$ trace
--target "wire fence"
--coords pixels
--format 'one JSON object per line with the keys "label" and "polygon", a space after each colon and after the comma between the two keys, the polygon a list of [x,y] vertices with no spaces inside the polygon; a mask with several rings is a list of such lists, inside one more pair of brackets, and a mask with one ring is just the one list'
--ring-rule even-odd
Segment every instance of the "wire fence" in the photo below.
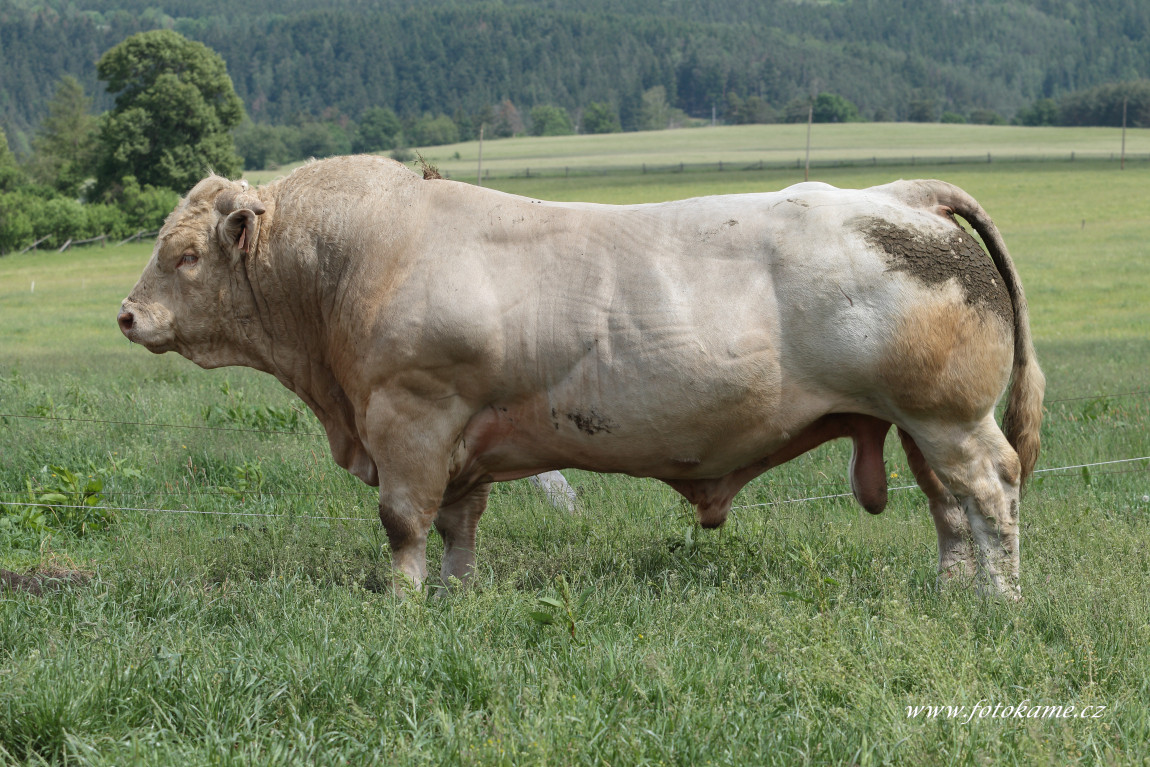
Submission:
{"label": "wire fence", "polygon": [[[76,504],[63,504],[32,501],[0,501],[0,506],[9,506],[83,510],[88,511],[120,511],[190,515],[255,517],[319,521],[375,522],[375,518],[363,517],[351,517],[240,511],[227,511],[118,506],[91,506]],[[771,507],[787,504],[851,497],[851,492],[785,499],[754,504],[732,505],[731,510]],[[1126,463],[1150,461],[1150,456],[1144,456],[1035,470],[1034,474],[1040,474]],[[268,493],[252,492],[251,496],[262,496],[307,495],[296,493]],[[919,485],[903,485],[887,489],[891,492],[917,489]],[[1095,476],[1134,473],[1129,471],[1099,472]],[[236,491],[228,492],[221,491],[220,495],[235,495]],[[337,496],[320,496],[335,499],[343,500]],[[0,492],[0,494],[14,494],[10,492]],[[126,496],[135,494],[127,491]],[[172,495],[185,495],[179,492]],[[1145,470],[1136,470],[1141,474]],[[1069,477],[1078,475],[1062,475]]]}
{"label": "wire fence", "polygon": [[[228,516],[273,518],[318,521],[374,522],[375,518],[295,514],[230,510],[174,509],[151,506],[95,506],[76,504],[50,503],[29,499],[20,501],[0,500],[0,506],[171,514],[201,516]],[[175,489],[145,489],[99,492],[99,497],[158,498],[190,498],[214,496],[237,498],[273,499],[279,497],[298,497],[321,501],[347,501],[351,498],[326,492],[266,491],[259,488],[241,491],[230,487],[207,486]],[[55,422],[123,425],[150,428],[179,428],[206,431],[306,437],[324,437],[324,433],[299,431],[227,427],[191,424],[170,424],[139,421],[0,413],[0,419],[27,420],[43,423]],[[1036,469],[1034,473],[1050,479],[1078,477],[1062,472],[1088,470],[1095,467],[1146,462],[1150,461],[1149,455]],[[850,497],[853,493],[843,492],[783,499],[751,504],[733,505],[732,510],[758,508]],[[1090,400],[1096,401],[1150,394],[1150,388],[1122,392],[1066,397],[1045,401],[1050,404]],[[845,486],[845,481],[783,483],[792,487]],[[1094,477],[1147,471],[1141,468],[1092,473]],[[918,489],[916,484],[888,488],[892,492]],[[0,491],[0,496],[12,497],[26,494],[21,491]]]}
{"label": "wire fence", "polygon": [[0,419],[9,418],[13,419],[68,422],[89,423],[108,425],[124,425],[154,428],[170,428],[189,429],[207,431],[249,433],[267,435],[275,434],[282,435],[318,437],[326,437],[326,434],[319,432],[306,432],[290,430],[259,429],[188,424],[168,424],[148,422],[49,416],[0,413]]}
{"label": "wire fence", "polygon": [[[326,438],[327,434],[319,432],[277,429],[261,429],[217,426],[197,424],[182,424],[106,419],[4,413],[0,413],[0,424],[6,419],[85,423],[108,425],[121,425],[151,428],[184,429],[207,431],[296,436],[320,437]],[[1124,397],[1137,396],[1150,394],[1150,389],[1140,389],[1123,392],[1083,395],[1045,400],[1043,405],[1049,405],[1075,401],[1094,400],[1098,401]]]}
{"label": "wire fence", "polygon": [[[1009,154],[992,152],[964,155],[901,155],[837,158],[810,158],[809,163],[804,157],[760,159],[755,161],[739,160],[719,160],[707,162],[683,162],[668,164],[650,163],[607,165],[544,166],[515,168],[498,166],[483,168],[482,182],[503,179],[566,178],[698,173],[801,170],[807,165],[811,170],[868,167],[962,166],[1009,163],[1090,162],[1094,163],[1133,164],[1150,162],[1150,153],[1085,152],[1071,151],[1051,153]],[[58,253],[74,247],[98,244],[103,248],[110,242],[108,234],[102,234],[92,238],[80,240],[68,239],[58,248],[52,246]],[[442,170],[444,178],[471,181],[476,180],[475,170],[457,168]],[[118,242],[117,246],[157,236],[159,232],[141,230]],[[38,250],[40,245],[55,236],[47,235],[27,245],[19,253]]]}

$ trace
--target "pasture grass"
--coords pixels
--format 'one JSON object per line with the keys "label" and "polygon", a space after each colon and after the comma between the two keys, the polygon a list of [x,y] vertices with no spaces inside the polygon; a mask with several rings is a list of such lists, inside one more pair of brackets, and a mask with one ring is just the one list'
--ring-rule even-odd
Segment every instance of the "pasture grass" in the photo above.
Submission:
{"label": "pasture grass", "polygon": [[[806,151],[806,124],[772,124],[554,137],[521,137],[484,141],[482,167],[493,184],[508,176],[604,173],[634,170],[664,171],[681,164],[687,169],[722,162],[729,171],[765,164],[767,168],[786,164],[800,170]],[[810,160],[815,166],[837,163],[945,162],[985,158],[989,153],[994,161],[1020,157],[1068,160],[1072,153],[1078,158],[1119,158],[1122,129],[895,123],[849,123],[813,125]],[[472,142],[418,148],[425,158],[449,177],[474,182],[478,169],[479,142]],[[1129,129],[1126,138],[1127,154],[1145,163],[1150,155],[1150,129]],[[245,171],[245,176],[254,183],[263,183],[293,170],[299,162],[276,170]]]}
{"label": "pasture grass", "polygon": [[[108,531],[40,537],[0,534],[0,566],[15,570],[63,564],[95,572],[92,582],[45,596],[0,595],[0,763],[153,764],[962,764],[1145,763],[1150,734],[1150,599],[1150,474],[1146,461],[1040,474],[1023,497],[1023,604],[1007,605],[934,580],[936,546],[924,499],[917,490],[896,491],[885,514],[871,518],[843,497],[787,504],[780,501],[846,492],[847,445],[829,444],[760,478],[739,495],[729,523],[717,533],[700,531],[679,496],[653,481],[567,472],[581,499],[576,514],[555,511],[523,481],[497,486],[481,529],[475,588],[443,598],[422,594],[400,602],[387,595],[387,542],[373,518],[374,494],[333,464],[316,420],[270,377],[239,369],[204,371],[173,355],[155,357],[121,339],[115,310],[149,256],[144,245],[0,258],[0,501],[52,483],[53,465],[104,478],[103,503],[124,507],[283,515],[214,517],[124,510]],[[1150,455],[1145,240],[1150,224],[1141,196],[1148,171],[1064,163],[822,171],[817,178],[843,186],[870,185],[902,175],[939,175],[974,193],[1002,227],[1027,287],[1039,355],[1050,380],[1040,468]],[[503,189],[539,197],[627,202],[778,188],[796,180],[780,172],[506,180]],[[975,703],[1014,705],[1107,706],[1091,719],[966,719]],[[959,719],[907,717],[908,705],[967,705]],[[910,484],[904,458],[892,439],[886,447],[891,486]],[[437,569],[441,548],[433,539],[430,564]]]}

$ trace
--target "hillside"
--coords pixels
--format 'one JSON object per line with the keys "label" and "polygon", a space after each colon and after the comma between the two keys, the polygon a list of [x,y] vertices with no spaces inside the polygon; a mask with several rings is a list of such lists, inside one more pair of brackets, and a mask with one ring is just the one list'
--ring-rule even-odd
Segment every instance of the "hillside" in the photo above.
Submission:
{"label": "hillside", "polygon": [[324,0],[292,0],[271,5],[175,0],[0,0],[0,120],[14,147],[24,149],[60,76],[71,73],[97,94],[94,65],[101,53],[133,32],[167,26],[220,52],[251,117],[258,122],[284,123],[306,116],[357,119],[367,106],[389,106],[402,116],[426,112],[471,113],[508,98],[521,108],[551,102],[575,111],[595,100],[614,103],[626,128],[633,126],[642,90],[662,84],[671,104],[695,116],[723,115],[728,96],[760,96],[776,110],[815,89],[837,93],[855,102],[866,119],[904,119],[914,110],[969,112],[982,107],[1009,116],[1032,101],[1105,82],[1150,76],[1150,7],[1141,0],[961,0],[927,3],[912,0],[846,0],[840,3],[793,0],[587,0],[576,11],[555,0],[470,3],[453,0]]}

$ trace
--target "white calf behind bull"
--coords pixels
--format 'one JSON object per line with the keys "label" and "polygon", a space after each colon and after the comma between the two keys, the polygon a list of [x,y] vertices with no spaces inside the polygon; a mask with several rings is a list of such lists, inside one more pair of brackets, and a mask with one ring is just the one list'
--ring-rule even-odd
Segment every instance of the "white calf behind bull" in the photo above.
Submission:
{"label": "white calf behind bull", "polygon": [[[445,540],[442,576],[466,579],[473,568],[475,529],[492,483],[566,467],[660,478],[691,500],[704,527],[723,524],[735,494],[753,477],[831,438],[852,438],[851,486],[862,506],[877,514],[887,502],[882,445],[891,424],[896,424],[917,481],[927,495],[938,533],[941,571],[979,574],[983,583],[1012,598],[1018,595],[1018,498],[1037,457],[1044,379],[1035,360],[1022,288],[997,228],[971,196],[941,181],[910,181],[858,191],[807,183],[778,192],[701,198],[655,205],[616,206],[543,202],[444,180],[426,180],[386,158],[359,156],[314,162],[258,190],[212,175],[200,182],[168,217],[145,272],[121,308],[119,323],[127,337],[157,353],[174,350],[204,367],[246,365],[270,373],[302,398],[324,424],[335,461],[380,491],[380,510],[397,572],[417,584],[426,578],[425,540],[433,523]],[[994,406],[1012,377],[1002,433],[993,419]],[[987,244],[989,255],[954,221],[954,213],[969,221]]]}

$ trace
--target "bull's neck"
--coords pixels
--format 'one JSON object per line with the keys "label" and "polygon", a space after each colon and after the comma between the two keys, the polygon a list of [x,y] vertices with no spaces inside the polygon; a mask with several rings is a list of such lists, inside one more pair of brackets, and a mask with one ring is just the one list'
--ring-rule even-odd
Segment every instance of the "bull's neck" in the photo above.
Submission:
{"label": "bull's neck", "polygon": [[310,388],[317,371],[311,370],[317,363],[323,368],[326,362],[324,330],[329,309],[323,293],[323,282],[312,261],[298,256],[298,246],[307,236],[284,224],[284,212],[273,198],[265,202],[267,210],[261,218],[256,246],[246,259],[246,271],[252,299],[262,335],[254,350],[259,359],[259,368],[274,375],[283,383],[297,393]]}
{"label": "bull's neck", "polygon": [[328,192],[319,200],[313,191],[281,182],[260,190],[267,209],[261,219],[256,251],[248,257],[247,270],[253,300],[264,337],[257,352],[261,369],[272,374],[304,400],[327,426],[330,435],[334,425],[354,431],[349,382],[354,376],[359,361],[345,358],[352,345],[347,334],[361,331],[365,319],[360,299],[365,243],[387,236],[385,232],[364,232],[364,227],[380,227],[383,217],[362,211],[365,203]]}

